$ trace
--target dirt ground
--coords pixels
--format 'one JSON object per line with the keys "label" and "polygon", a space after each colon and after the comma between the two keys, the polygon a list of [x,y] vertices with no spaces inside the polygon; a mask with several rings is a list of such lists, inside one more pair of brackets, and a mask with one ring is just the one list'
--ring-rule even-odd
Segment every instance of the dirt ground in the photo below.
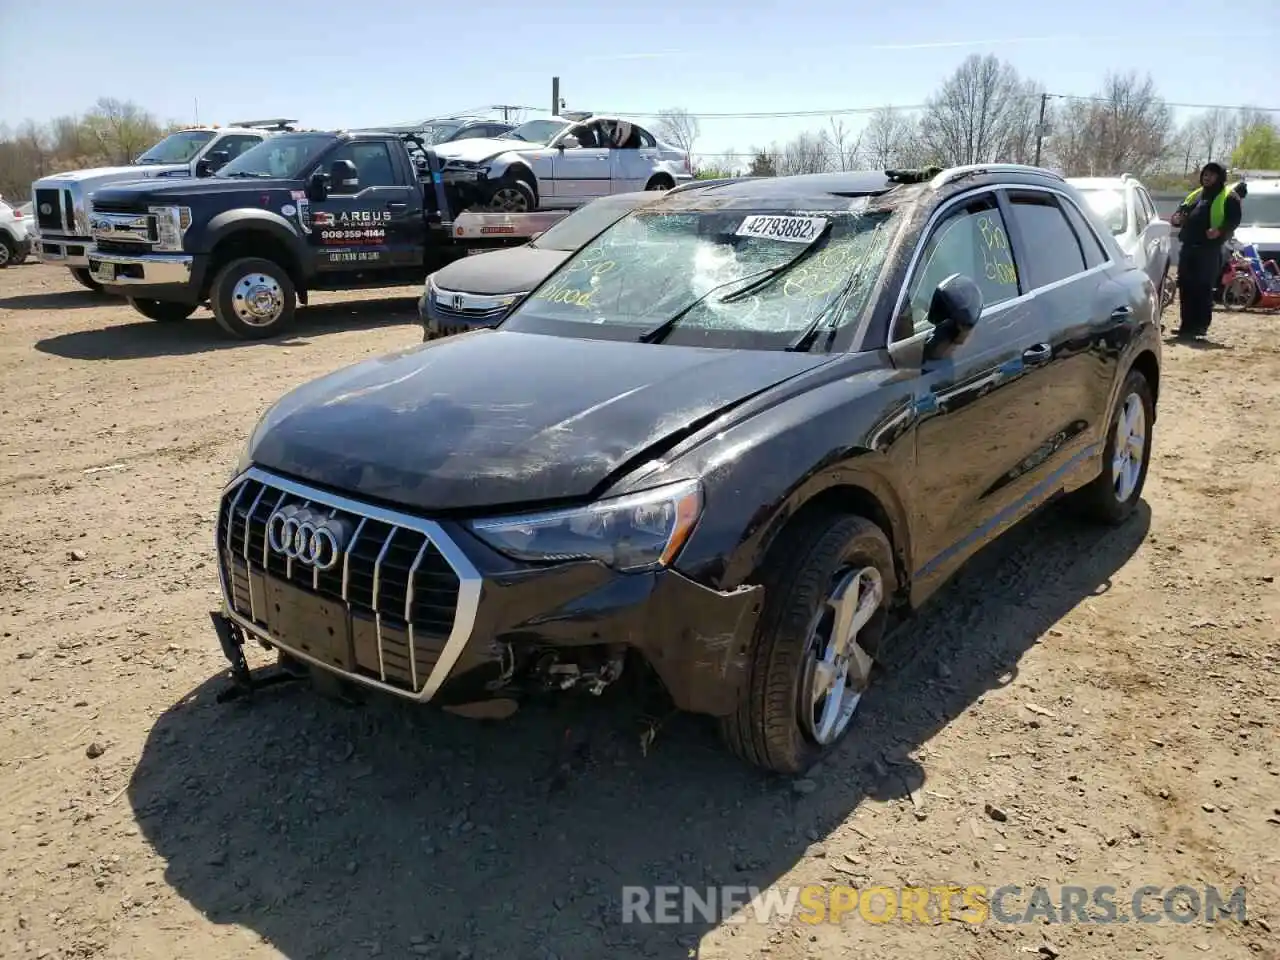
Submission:
{"label": "dirt ground", "polygon": [[[1050,509],[975,560],[912,627],[910,651],[867,699],[846,747],[804,782],[764,779],[724,754],[707,723],[681,716],[667,721],[644,751],[635,706],[613,699],[524,711],[493,725],[389,703],[344,707],[299,686],[263,693],[256,703],[215,704],[226,672],[206,613],[218,603],[211,542],[218,492],[259,412],[287,389],[346,363],[418,342],[411,289],[390,298],[322,296],[288,341],[249,345],[225,341],[206,312],[181,325],[158,324],[77,288],[64,271],[31,264],[0,271],[0,530],[0,957],[151,958],[727,958],[1231,958],[1280,956],[1280,598],[1280,316],[1219,315],[1203,348],[1168,344],[1153,468],[1142,513],[1124,529],[1099,534]],[[1047,887],[1056,905],[1062,885],[1115,887],[1122,914],[1138,887],[1246,888],[1248,920],[1212,923],[872,922],[855,912],[839,925],[801,922],[622,924],[624,885],[801,885]]]}

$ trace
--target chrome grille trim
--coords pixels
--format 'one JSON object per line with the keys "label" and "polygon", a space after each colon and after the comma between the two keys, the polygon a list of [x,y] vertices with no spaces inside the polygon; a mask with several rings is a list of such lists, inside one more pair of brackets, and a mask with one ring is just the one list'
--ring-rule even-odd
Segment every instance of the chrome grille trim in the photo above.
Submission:
{"label": "chrome grille trim", "polygon": [[[340,669],[271,636],[264,622],[255,622],[252,609],[249,616],[237,607],[232,588],[234,549],[223,549],[223,536],[213,538],[220,554],[218,568],[224,614],[248,633],[262,639],[302,661],[338,673],[352,681],[421,703],[431,700],[446,681],[474,632],[482,587],[482,575],[438,523],[391,509],[370,505],[253,467],[237,475],[223,488],[219,503],[218,524],[227,523],[226,540],[232,543],[238,530],[245,533],[244,555],[249,556],[254,513],[238,514],[234,508],[244,495],[239,488],[252,481],[265,487],[254,501],[261,501],[267,488],[280,493],[273,510],[291,497],[350,515],[359,522],[344,552],[341,579],[341,597],[350,617],[358,611],[367,616],[363,601],[351,597],[351,557],[369,523],[380,523],[392,528],[381,543],[375,567],[380,595],[384,588],[381,567],[399,531],[413,531],[425,538],[412,564],[406,587],[406,611],[414,604],[413,584],[430,545],[444,562],[458,582],[452,623],[441,628],[447,631],[438,656],[417,690],[420,669],[412,623],[405,623],[412,690],[387,680],[387,665],[383,657],[384,635],[380,611],[373,605],[379,664],[377,677]],[[270,569],[264,559],[270,554],[264,535],[262,571]],[[336,586],[331,580],[327,596],[333,599]]]}

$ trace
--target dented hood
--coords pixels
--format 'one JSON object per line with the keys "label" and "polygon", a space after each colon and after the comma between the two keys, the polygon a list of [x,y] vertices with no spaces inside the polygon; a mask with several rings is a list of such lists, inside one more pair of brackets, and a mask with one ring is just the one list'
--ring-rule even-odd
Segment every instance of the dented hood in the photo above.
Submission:
{"label": "dented hood", "polygon": [[776,351],[728,350],[556,337],[497,329],[446,338],[345,368],[288,393],[263,419],[250,442],[250,459],[257,465],[357,497],[391,502],[421,512],[471,510],[589,497],[616,472],[668,438],[727,407],[828,361],[826,357]]}
{"label": "dented hood", "polygon": [[482,138],[470,138],[438,144],[432,148],[440,158],[446,161],[459,160],[466,162],[479,162],[504,153],[535,151],[545,149],[544,145],[531,143],[516,139]]}

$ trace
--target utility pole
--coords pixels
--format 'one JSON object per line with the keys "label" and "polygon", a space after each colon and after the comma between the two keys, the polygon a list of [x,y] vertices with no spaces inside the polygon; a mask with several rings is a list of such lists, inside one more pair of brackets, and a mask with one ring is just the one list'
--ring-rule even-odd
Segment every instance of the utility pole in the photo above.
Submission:
{"label": "utility pole", "polygon": [[1040,102],[1034,165],[1039,167],[1041,164],[1042,146],[1045,133],[1045,116],[1049,94],[1043,92],[1040,97]]}
{"label": "utility pole", "polygon": [[559,116],[561,99],[560,98],[560,78],[556,76],[552,78],[552,107],[551,111],[553,116]]}

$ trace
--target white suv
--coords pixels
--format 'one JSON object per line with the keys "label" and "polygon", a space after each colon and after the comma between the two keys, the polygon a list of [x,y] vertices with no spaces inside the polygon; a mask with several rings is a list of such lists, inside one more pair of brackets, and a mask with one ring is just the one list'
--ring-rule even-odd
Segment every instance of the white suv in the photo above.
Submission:
{"label": "white suv", "polygon": [[19,263],[26,259],[31,247],[30,222],[20,209],[13,208],[0,197],[0,268]]}
{"label": "white suv", "polygon": [[1167,306],[1172,302],[1175,286],[1169,274],[1172,228],[1168,222],[1161,219],[1147,190],[1136,178],[1124,173],[1118,177],[1091,177],[1069,178],[1068,182],[1081,192],[1098,218],[1110,231],[1123,251],[1129,256],[1133,264],[1146,272],[1161,295],[1162,306]]}

